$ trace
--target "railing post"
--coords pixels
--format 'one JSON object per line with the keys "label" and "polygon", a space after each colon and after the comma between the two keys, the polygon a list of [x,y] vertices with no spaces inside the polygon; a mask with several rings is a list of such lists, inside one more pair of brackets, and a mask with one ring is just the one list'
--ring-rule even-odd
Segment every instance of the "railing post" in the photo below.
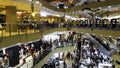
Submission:
{"label": "railing post", "polygon": [[11,25],[9,24],[8,23],[9,27],[9,36],[11,36]]}
{"label": "railing post", "polygon": [[28,37],[27,32],[27,24],[25,24],[25,33],[26,37]]}
{"label": "railing post", "polygon": [[1,28],[2,32],[1,36],[3,39],[3,27],[2,30]]}
{"label": "railing post", "polygon": [[3,31],[2,24],[0,24],[1,28],[0,26],[0,34],[1,34],[0,38],[0,42],[2,42],[3,38]]}
{"label": "railing post", "polygon": [[18,24],[18,32],[19,40],[21,43],[21,39],[20,30],[20,26],[22,25]]}
{"label": "railing post", "polygon": [[35,28],[33,28],[34,32],[35,34]]}

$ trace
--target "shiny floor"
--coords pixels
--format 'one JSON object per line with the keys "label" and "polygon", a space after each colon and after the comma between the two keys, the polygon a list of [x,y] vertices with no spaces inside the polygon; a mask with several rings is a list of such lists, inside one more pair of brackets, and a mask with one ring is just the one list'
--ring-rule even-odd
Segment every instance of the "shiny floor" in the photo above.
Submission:
{"label": "shiny floor", "polygon": [[24,29],[23,31],[21,30],[14,32],[8,32],[4,30],[0,31],[0,37],[3,37],[15,35],[26,34],[36,33],[40,31],[38,30],[30,29],[28,30],[25,31]]}

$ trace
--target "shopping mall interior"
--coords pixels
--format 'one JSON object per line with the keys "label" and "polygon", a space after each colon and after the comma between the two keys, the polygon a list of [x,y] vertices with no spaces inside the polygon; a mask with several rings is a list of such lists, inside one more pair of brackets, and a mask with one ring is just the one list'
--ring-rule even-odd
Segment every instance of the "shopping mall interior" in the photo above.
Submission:
{"label": "shopping mall interior", "polygon": [[120,54],[120,0],[0,0],[0,68],[120,68],[120,58],[119,60]]}

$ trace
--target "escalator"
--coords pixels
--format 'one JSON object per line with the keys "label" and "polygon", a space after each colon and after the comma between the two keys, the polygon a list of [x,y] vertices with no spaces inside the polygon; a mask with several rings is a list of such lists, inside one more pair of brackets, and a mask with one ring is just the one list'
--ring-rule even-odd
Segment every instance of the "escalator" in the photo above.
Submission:
{"label": "escalator", "polygon": [[115,53],[116,52],[118,48],[117,49],[117,45],[113,44],[116,42],[114,41],[113,43],[111,42],[106,38],[102,36],[100,36],[101,38],[107,42],[110,48],[112,53]]}
{"label": "escalator", "polygon": [[102,41],[97,37],[95,35],[91,35],[87,33],[88,34],[85,34],[87,38],[88,39],[94,44],[97,49],[99,49],[99,51],[105,55],[108,55],[106,56],[111,57],[111,49],[109,45],[107,44],[105,44],[105,40],[103,44],[103,41]]}
{"label": "escalator", "polygon": [[111,50],[111,49],[107,42],[100,37],[99,37],[95,35],[91,35],[93,34],[90,35],[97,41],[106,49],[109,51]]}

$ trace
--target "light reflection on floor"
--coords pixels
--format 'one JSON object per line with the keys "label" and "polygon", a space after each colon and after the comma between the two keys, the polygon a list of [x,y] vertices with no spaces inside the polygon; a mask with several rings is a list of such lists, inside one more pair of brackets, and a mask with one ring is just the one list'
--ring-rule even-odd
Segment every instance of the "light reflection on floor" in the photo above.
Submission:
{"label": "light reflection on floor", "polygon": [[0,37],[3,37],[15,35],[27,34],[36,33],[40,31],[41,30],[28,29],[30,30],[22,31],[20,30],[16,32],[12,32],[11,33],[9,32],[4,31],[6,30],[0,31]]}

